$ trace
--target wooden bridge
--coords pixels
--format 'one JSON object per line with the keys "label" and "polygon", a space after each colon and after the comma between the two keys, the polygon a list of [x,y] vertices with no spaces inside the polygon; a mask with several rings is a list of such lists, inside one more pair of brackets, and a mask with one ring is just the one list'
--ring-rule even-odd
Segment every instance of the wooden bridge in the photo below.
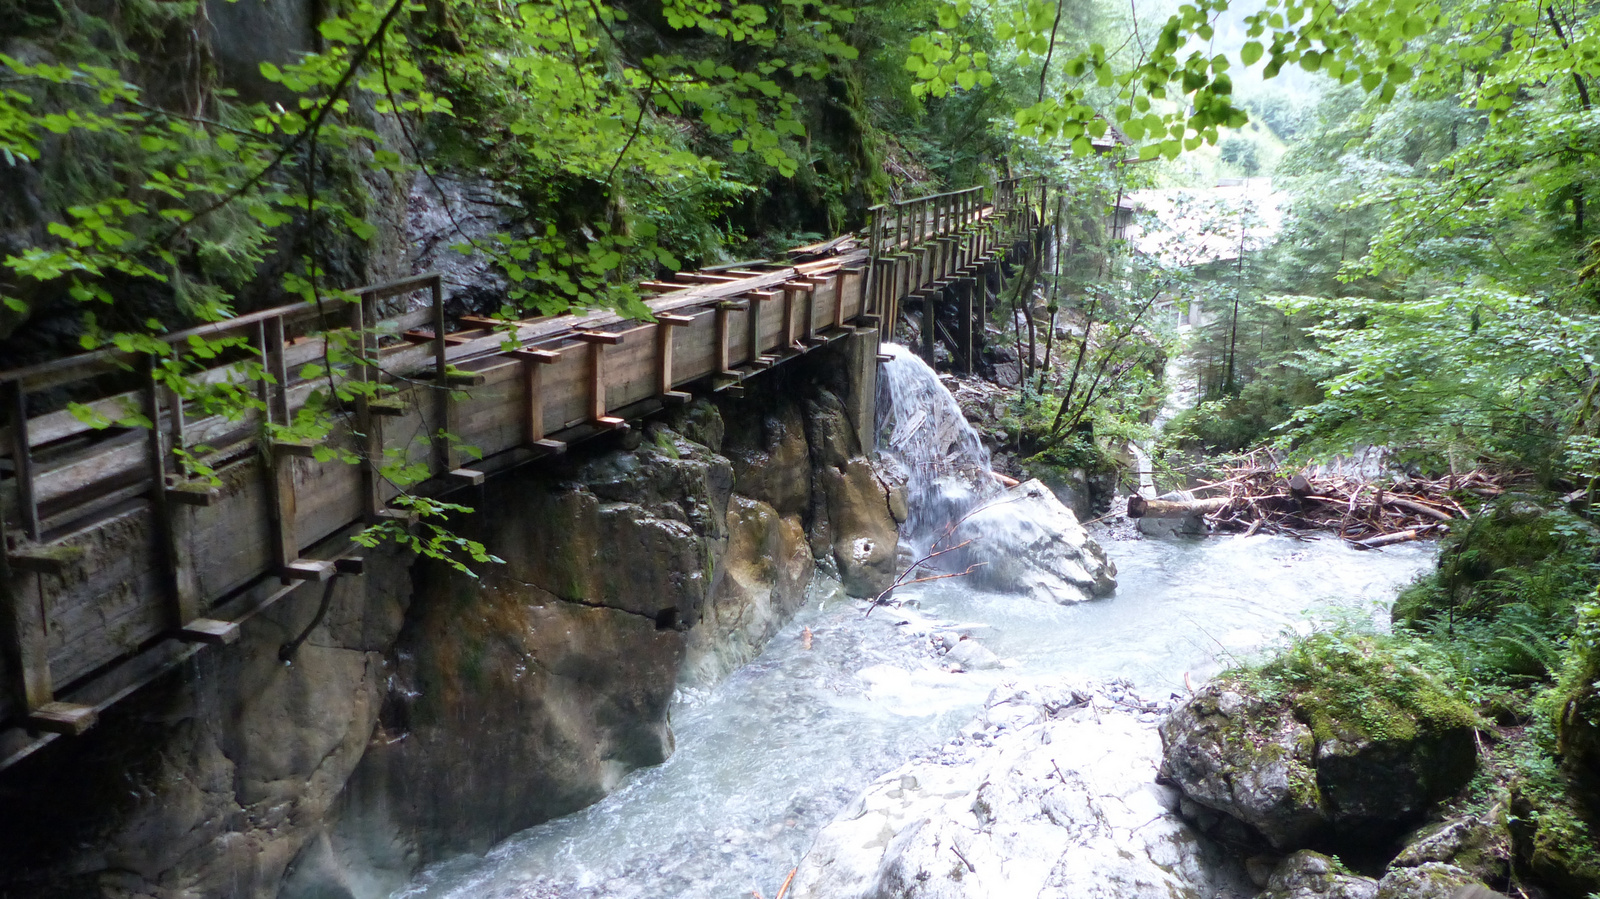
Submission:
{"label": "wooden bridge", "polygon": [[[563,450],[568,444],[617,429],[701,391],[739,391],[742,380],[831,343],[841,342],[853,364],[871,367],[906,298],[943,297],[956,304],[966,326],[944,336],[960,365],[971,366],[984,308],[981,279],[1002,261],[1007,247],[1038,222],[1017,180],[874,208],[866,231],[790,252],[790,260],[679,273],[672,281],[643,283],[653,320],[628,320],[610,311],[503,322],[466,316],[449,320],[440,277],[428,274],[351,291],[360,301],[280,307],[168,335],[160,353],[98,352],[0,373],[5,463],[0,476],[0,769],[56,739],[84,732],[99,712],[210,645],[232,643],[243,622],[304,584],[362,571],[351,537],[373,522],[410,519],[373,461],[396,456],[426,467],[431,477],[410,492],[432,497]],[[260,410],[232,419],[164,386],[155,373],[169,357],[201,371],[190,380],[255,392]],[[274,440],[271,435],[332,386],[331,377],[363,382],[325,439],[314,444]],[[232,361],[201,369],[189,338],[236,338]],[[323,365],[331,340],[355,348],[357,362],[331,375]],[[71,395],[88,407],[29,415],[30,401]],[[852,410],[862,435],[873,434],[871,389]],[[459,444],[479,449],[483,457],[464,468]],[[363,462],[323,459],[331,448]],[[195,479],[196,462],[216,475]],[[922,329],[931,355],[934,328]]]}

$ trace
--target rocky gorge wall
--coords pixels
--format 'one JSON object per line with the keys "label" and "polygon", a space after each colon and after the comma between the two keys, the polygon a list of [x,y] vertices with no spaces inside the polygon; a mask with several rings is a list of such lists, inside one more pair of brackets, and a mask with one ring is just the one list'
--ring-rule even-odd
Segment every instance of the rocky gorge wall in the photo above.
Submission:
{"label": "rocky gorge wall", "polygon": [[849,366],[821,357],[772,372],[743,399],[696,402],[606,445],[507,473],[453,498],[479,509],[453,526],[505,561],[472,578],[389,549],[368,553],[366,574],[332,580],[327,612],[285,665],[279,651],[315,620],[321,587],[305,586],[243,625],[240,644],[207,653],[113,708],[84,739],[50,747],[0,776],[0,896],[383,896],[429,861],[486,848],[514,831],[593,803],[633,768],[659,763],[673,751],[669,706],[680,683],[707,685],[751,658],[803,602],[816,571],[834,574],[855,595],[879,591],[893,578],[897,523],[840,396],[850,396]]}

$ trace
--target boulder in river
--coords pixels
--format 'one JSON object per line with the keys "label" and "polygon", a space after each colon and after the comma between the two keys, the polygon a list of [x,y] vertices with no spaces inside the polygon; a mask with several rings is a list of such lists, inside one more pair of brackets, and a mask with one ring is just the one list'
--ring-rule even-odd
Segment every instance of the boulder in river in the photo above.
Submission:
{"label": "boulder in river", "polygon": [[989,698],[984,714],[934,758],[910,763],[880,778],[820,834],[800,866],[791,896],[800,899],[954,899],[961,897],[1081,899],[1206,899],[1239,885],[1239,872],[1225,865],[1219,852],[1177,814],[1178,792],[1154,782],[1160,747],[1153,728],[1155,714],[1125,690],[1109,692],[1090,686],[1048,685],[999,687]]}
{"label": "boulder in river", "polygon": [[1374,638],[1321,634],[1304,639],[1256,671],[1226,675],[1202,689],[1160,725],[1164,748],[1163,775],[1194,802],[1248,825],[1277,850],[1291,850],[1308,846],[1373,847],[1421,820],[1430,805],[1462,787],[1475,771],[1474,712],[1428,673],[1390,651]]}
{"label": "boulder in river", "polygon": [[1301,850],[1284,859],[1273,872],[1265,889],[1256,899],[1376,899],[1379,887],[1378,881],[1349,872],[1334,858],[1309,850]]}
{"label": "boulder in river", "polygon": [[966,516],[943,544],[953,546],[970,540],[950,566],[956,571],[978,563],[970,577],[974,586],[1066,604],[1107,596],[1116,589],[1116,567],[1073,514],[1046,485],[1036,479],[1020,483]]}

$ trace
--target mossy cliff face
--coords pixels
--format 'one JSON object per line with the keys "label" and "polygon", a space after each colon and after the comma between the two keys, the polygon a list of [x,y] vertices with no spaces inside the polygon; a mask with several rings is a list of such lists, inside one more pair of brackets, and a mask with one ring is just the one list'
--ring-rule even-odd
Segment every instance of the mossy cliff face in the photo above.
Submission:
{"label": "mossy cliff face", "polygon": [[1277,851],[1313,847],[1369,848],[1397,835],[1406,825],[1419,821],[1431,804],[1461,788],[1475,771],[1474,713],[1425,672],[1370,640],[1312,636],[1255,673],[1218,678],[1172,714],[1160,727],[1165,751],[1162,772],[1194,803],[1226,817],[1210,816],[1222,835],[1245,843],[1257,835]]}
{"label": "mossy cliff face", "polygon": [[[572,459],[495,476],[480,491],[454,497],[480,510],[452,525],[506,561],[473,578],[383,552],[370,558],[366,576],[338,579],[329,613],[286,668],[277,653],[315,617],[321,590],[310,584],[245,623],[240,644],[203,653],[196,662],[117,706],[81,741],[57,743],[0,777],[0,896],[384,896],[427,861],[484,848],[516,830],[593,803],[633,768],[659,763],[673,751],[668,706],[680,682],[709,683],[753,657],[802,603],[816,567],[846,568],[836,551],[861,537],[894,540],[884,491],[843,492],[835,486],[840,470],[867,466],[838,399],[808,372],[778,373],[737,403],[695,403],[669,420],[647,423],[627,443],[572,453]],[[853,582],[870,589],[876,573],[856,567]],[[811,535],[825,534],[814,556]]]}

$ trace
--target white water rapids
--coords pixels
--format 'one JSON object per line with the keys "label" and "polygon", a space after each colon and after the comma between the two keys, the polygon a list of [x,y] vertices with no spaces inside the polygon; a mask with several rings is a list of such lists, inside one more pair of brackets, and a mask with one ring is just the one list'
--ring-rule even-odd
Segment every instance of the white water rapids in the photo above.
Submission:
{"label": "white water rapids", "polygon": [[[756,660],[707,693],[683,696],[672,712],[677,752],[662,766],[635,772],[614,793],[584,811],[529,829],[505,841],[485,858],[465,858],[433,866],[395,896],[461,899],[626,899],[772,897],[819,830],[874,778],[944,743],[976,712],[991,689],[1008,680],[1056,676],[1129,679],[1150,698],[1182,691],[1185,673],[1197,682],[1317,615],[1383,615],[1397,588],[1430,563],[1432,549],[1421,543],[1361,554],[1332,539],[1303,543],[1280,537],[1120,540],[1097,534],[1119,569],[1119,589],[1108,599],[1067,605],[982,592],[958,578],[915,585],[896,594],[907,606],[862,616],[863,604],[819,584],[811,601]],[[934,527],[990,492],[984,472],[968,471],[981,446],[964,423],[936,417],[955,405],[925,365],[898,356],[883,367],[927,398],[925,423],[914,428],[894,409],[880,411],[891,435],[887,442],[913,475],[913,526]],[[967,634],[1008,661],[1005,668],[957,673],[935,649],[940,635]],[[800,638],[804,627],[813,634],[809,649]],[[965,461],[942,465],[954,451]]]}

